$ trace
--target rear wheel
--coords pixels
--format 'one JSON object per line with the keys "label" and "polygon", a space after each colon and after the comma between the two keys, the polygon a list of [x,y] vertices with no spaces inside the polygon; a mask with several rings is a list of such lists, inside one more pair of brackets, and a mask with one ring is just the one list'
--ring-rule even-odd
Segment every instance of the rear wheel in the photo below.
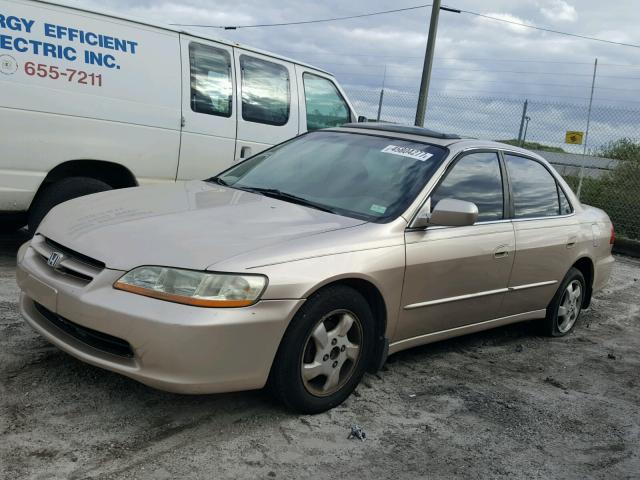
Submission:
{"label": "rear wheel", "polygon": [[571,268],[565,277],[559,288],[547,309],[547,313],[544,323],[544,331],[546,335],[557,337],[566,335],[573,329],[581,312],[586,290],[586,283],[583,275],[577,268]]}
{"label": "rear wheel", "polygon": [[358,291],[346,286],[332,286],[318,292],[308,299],[294,318],[283,339],[273,366],[270,382],[274,394],[290,409],[304,413],[318,413],[339,405],[350,395],[360,381],[370,360],[374,339],[374,321],[370,305]]}
{"label": "rear wheel", "polygon": [[110,190],[113,188],[110,185],[102,181],[88,177],[69,177],[51,184],[38,194],[31,207],[29,212],[28,227],[31,234],[35,233],[36,229],[49,211],[57,205],[66,201],[89,194]]}

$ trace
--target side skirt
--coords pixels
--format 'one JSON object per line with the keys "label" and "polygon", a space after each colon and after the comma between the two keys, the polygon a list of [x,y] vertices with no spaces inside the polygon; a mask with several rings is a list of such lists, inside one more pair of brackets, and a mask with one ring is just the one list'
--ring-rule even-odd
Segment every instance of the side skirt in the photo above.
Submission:
{"label": "side skirt", "polygon": [[546,314],[546,309],[537,310],[490,320],[482,322],[427,334],[394,342],[389,345],[389,355],[410,348],[468,334],[523,321],[544,318]]}

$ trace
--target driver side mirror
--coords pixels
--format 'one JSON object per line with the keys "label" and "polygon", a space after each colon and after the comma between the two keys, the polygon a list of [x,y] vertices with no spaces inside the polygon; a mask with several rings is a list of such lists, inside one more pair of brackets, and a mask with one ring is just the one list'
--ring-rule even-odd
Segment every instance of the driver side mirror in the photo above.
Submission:
{"label": "driver side mirror", "polygon": [[468,226],[472,225],[477,221],[478,215],[478,208],[474,203],[451,198],[444,198],[437,203],[432,212],[430,210],[431,200],[429,199],[424,205],[410,226],[413,228],[424,228],[430,226]]}

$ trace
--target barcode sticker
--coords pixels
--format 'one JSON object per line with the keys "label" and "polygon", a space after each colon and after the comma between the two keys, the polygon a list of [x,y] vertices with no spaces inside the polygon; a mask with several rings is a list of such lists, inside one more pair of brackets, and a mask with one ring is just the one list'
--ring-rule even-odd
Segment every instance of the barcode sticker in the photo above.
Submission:
{"label": "barcode sticker", "polygon": [[433,154],[409,147],[405,147],[393,145],[388,145],[380,151],[383,153],[388,153],[416,159],[421,161],[425,161],[433,157]]}

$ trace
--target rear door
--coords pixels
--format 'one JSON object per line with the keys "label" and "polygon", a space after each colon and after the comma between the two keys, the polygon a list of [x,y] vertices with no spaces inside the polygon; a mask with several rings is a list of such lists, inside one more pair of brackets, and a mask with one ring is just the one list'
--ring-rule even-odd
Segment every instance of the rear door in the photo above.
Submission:
{"label": "rear door", "polygon": [[503,181],[504,173],[497,151],[477,151],[464,154],[455,161],[431,195],[430,201],[432,209],[441,198],[454,198],[475,203],[479,210],[478,221],[473,226],[453,227],[430,227],[418,230],[408,230],[405,235],[406,247],[406,270],[402,301],[403,307],[394,340],[399,341],[497,318],[505,294],[513,262],[514,234],[512,223],[508,218],[508,192]]}
{"label": "rear door", "polygon": [[504,157],[512,194],[513,209],[512,214],[515,231],[516,251],[512,274],[509,283],[509,289],[502,307],[501,316],[505,316],[545,309],[564,277],[575,260],[573,250],[576,246],[579,230],[579,223],[566,196],[550,171],[543,163],[531,158],[505,152]]}
{"label": "rear door", "polygon": [[274,145],[296,136],[299,132],[298,92],[294,64],[235,47],[235,63],[237,73],[236,84],[238,93],[235,105],[238,113],[237,122],[237,141],[235,159],[240,160],[246,158]]}
{"label": "rear door", "polygon": [[300,133],[313,130],[338,126],[349,122],[354,121],[354,114],[345,96],[333,78],[300,65],[296,65],[297,83],[299,87],[300,123]]}
{"label": "rear door", "polygon": [[235,96],[235,77],[233,69],[233,48],[226,45],[181,34],[182,70],[182,109],[183,123],[179,163],[177,179],[202,179],[210,177],[223,170],[233,163],[235,151],[237,110],[234,102]]}

